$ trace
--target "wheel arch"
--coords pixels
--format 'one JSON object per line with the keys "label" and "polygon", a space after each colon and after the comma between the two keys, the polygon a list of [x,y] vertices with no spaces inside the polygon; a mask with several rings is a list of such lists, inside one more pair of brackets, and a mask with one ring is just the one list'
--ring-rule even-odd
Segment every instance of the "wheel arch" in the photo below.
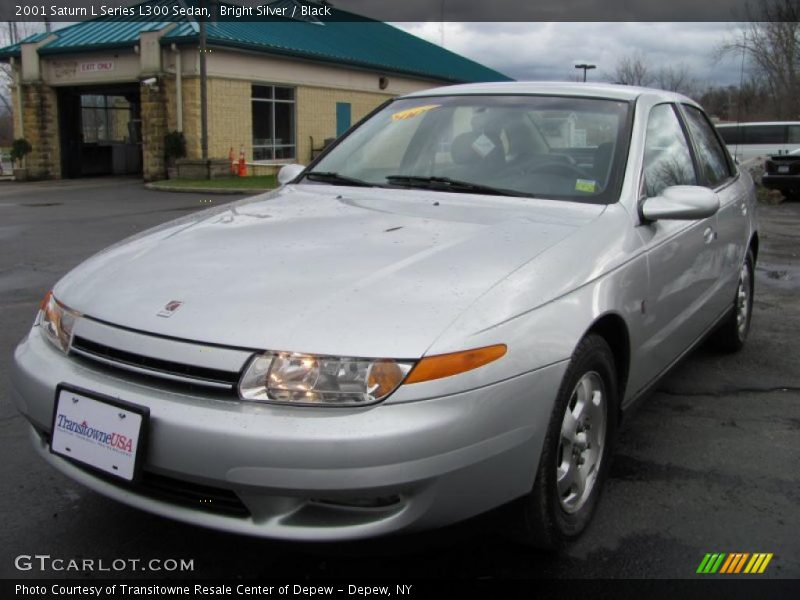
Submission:
{"label": "wheel arch", "polygon": [[595,333],[603,337],[611,349],[614,358],[616,370],[618,394],[618,408],[620,408],[624,398],[629,375],[631,351],[630,346],[630,337],[628,327],[623,317],[616,313],[606,313],[596,319],[583,336]]}
{"label": "wheel arch", "polygon": [[754,263],[757,262],[758,257],[759,245],[759,239],[758,232],[754,231],[750,240],[749,247],[753,254]]}

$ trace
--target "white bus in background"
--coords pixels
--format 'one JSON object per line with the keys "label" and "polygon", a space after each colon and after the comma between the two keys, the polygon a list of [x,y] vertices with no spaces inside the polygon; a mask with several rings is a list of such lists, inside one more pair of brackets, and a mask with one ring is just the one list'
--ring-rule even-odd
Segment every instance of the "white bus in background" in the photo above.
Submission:
{"label": "white bus in background", "polygon": [[730,153],[737,161],[743,162],[753,158],[785,154],[800,148],[800,122],[784,121],[780,122],[754,122],[717,124],[716,128],[725,142]]}

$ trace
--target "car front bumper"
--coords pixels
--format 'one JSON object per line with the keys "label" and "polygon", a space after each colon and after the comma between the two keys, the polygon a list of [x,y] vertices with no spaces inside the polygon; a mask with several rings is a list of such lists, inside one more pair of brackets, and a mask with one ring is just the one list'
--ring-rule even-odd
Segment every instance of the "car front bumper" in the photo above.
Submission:
{"label": "car front bumper", "polygon": [[[413,402],[389,403],[355,409],[290,407],[195,396],[144,384],[65,356],[44,340],[36,326],[16,349],[11,379],[11,398],[31,425],[32,444],[43,458],[67,476],[104,495],[143,510],[188,523],[243,534],[294,540],[343,540],[438,527],[473,516],[524,495],[532,486],[555,395],[567,364],[563,361],[499,383],[461,393]],[[57,384],[65,383],[150,408],[150,420],[142,470],[176,488],[187,487],[181,496],[159,494],[101,476],[49,452],[49,438]],[[215,509],[216,490],[233,498],[247,510],[235,515]]]}

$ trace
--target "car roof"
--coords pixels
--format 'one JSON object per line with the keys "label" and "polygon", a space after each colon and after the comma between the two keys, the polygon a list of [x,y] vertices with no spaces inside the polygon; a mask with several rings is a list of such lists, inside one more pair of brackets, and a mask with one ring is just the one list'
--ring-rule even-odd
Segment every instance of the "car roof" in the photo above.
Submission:
{"label": "car roof", "polygon": [[689,103],[695,105],[694,101],[683,95],[658,89],[614,84],[596,83],[588,83],[516,81],[514,82],[498,82],[456,85],[418,91],[404,96],[408,98],[417,97],[453,95],[496,94],[506,95],[510,94],[533,95],[540,94],[603,98],[615,100],[631,101],[644,94],[652,95],[664,101]]}

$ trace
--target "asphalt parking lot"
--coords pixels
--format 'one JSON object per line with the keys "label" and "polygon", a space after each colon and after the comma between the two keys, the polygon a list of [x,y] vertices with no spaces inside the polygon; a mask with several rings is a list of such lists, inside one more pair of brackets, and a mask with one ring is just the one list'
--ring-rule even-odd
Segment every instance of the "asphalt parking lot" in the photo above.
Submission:
{"label": "asphalt parking lot", "polygon": [[[562,555],[546,555],[517,546],[495,532],[499,513],[432,534],[356,543],[316,545],[280,543],[233,536],[182,525],[123,506],[76,485],[45,465],[29,447],[25,423],[10,403],[7,390],[9,364],[14,346],[29,328],[41,297],[62,274],[101,248],[142,229],[234,197],[153,192],[135,180],[97,179],[93,180],[19,184],[0,181],[0,465],[3,492],[0,496],[0,577],[88,576],[81,574],[16,570],[13,559],[20,554],[46,554],[66,558],[193,558],[195,570],[180,577],[271,577],[297,578],[370,576],[502,578],[511,577],[691,577],[706,552],[774,552],[774,557],[763,577],[800,577],[800,368],[800,202],[761,207],[762,238],[757,275],[753,326],[746,350],[735,356],[722,356],[702,346],[665,379],[656,393],[622,428],[609,483],[588,533]],[[165,574],[132,572],[119,576],[158,577]]]}

